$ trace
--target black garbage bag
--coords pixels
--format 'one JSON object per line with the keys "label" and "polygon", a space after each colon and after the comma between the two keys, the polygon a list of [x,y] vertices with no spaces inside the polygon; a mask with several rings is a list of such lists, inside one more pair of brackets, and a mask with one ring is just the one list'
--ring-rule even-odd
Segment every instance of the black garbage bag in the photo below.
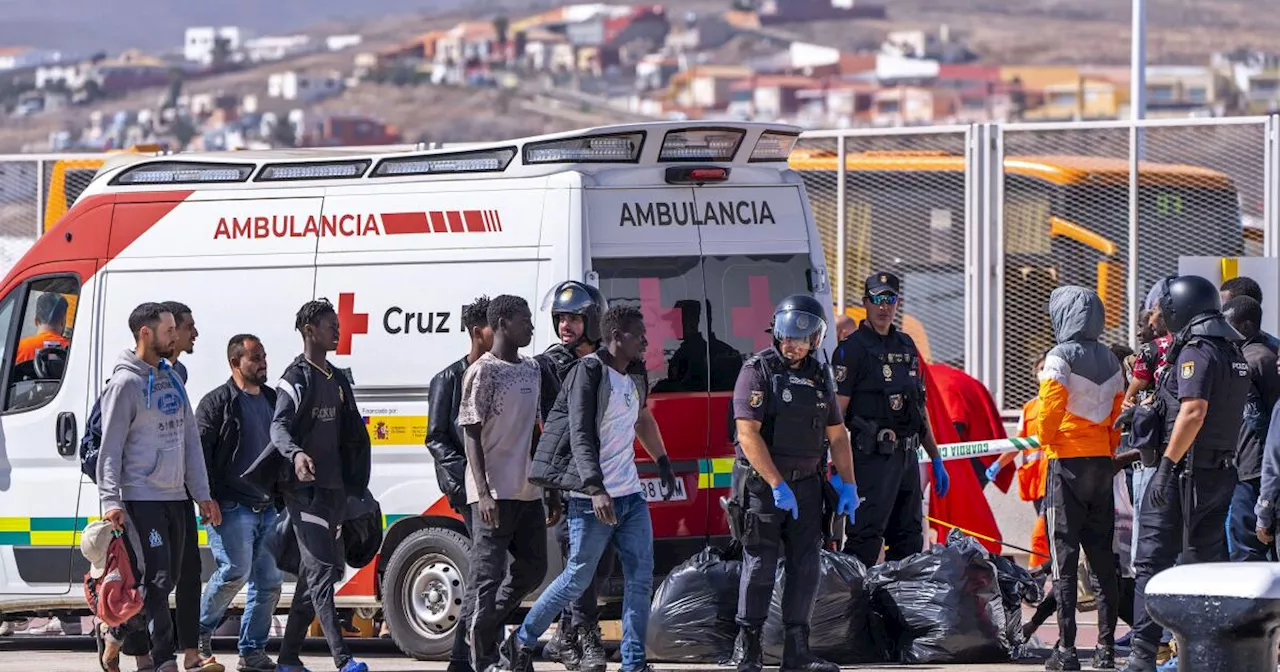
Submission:
{"label": "black garbage bag", "polygon": [[348,496],[345,517],[340,533],[343,541],[346,563],[353,568],[358,569],[368,565],[378,554],[383,540],[382,513],[379,504],[367,488],[362,497]]}
{"label": "black garbage bag", "polygon": [[268,550],[276,560],[277,567],[283,572],[295,576],[299,574],[300,558],[300,553],[291,518],[287,510],[280,512],[274,525],[268,533],[265,543]]}
{"label": "black garbage bag", "polygon": [[[865,586],[867,570],[855,557],[823,549],[820,553],[820,568],[815,601],[811,615],[809,645],[815,655],[831,662],[846,665],[885,661],[883,652],[872,633],[870,595]],[[779,664],[783,652],[784,626],[782,620],[782,600],[786,577],[783,565],[780,561],[768,616],[762,634],[762,642],[766,665]]]}
{"label": "black garbage bag", "polygon": [[741,566],[739,551],[735,548],[724,551],[710,546],[671,571],[659,587],[654,597],[650,613],[646,646],[648,658],[653,661],[726,664],[732,656],[738,628],[735,622]]}
{"label": "black garbage bag", "polygon": [[1016,660],[1025,657],[1025,642],[1022,636],[1022,604],[1037,605],[1044,597],[1041,586],[1028,571],[1002,556],[990,555],[996,570],[1006,618],[1005,631],[1006,640],[1011,644],[1011,657]]}
{"label": "black garbage bag", "polygon": [[1013,647],[1006,633],[1006,614],[997,572],[988,552],[975,539],[964,537],[901,560],[880,565],[872,570],[868,579],[872,592],[874,606],[883,616],[893,653],[898,662],[916,664],[1009,662]]}

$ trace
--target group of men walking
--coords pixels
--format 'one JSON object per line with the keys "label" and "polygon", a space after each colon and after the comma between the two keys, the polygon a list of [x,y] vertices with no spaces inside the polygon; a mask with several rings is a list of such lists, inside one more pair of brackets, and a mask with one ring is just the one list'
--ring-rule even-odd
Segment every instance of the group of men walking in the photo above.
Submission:
{"label": "group of men walking", "polygon": [[[240,632],[238,669],[247,672],[306,672],[298,655],[308,629],[317,615],[340,672],[368,672],[366,664],[355,661],[345,643],[334,603],[334,584],[342,578],[346,562],[337,536],[348,497],[363,497],[370,476],[370,442],[346,375],[326,360],[339,344],[338,317],[328,300],[305,303],[297,316],[296,327],[303,339],[303,352],[288,366],[276,390],[267,386],[267,359],[261,340],[248,333],[232,336],[226,350],[231,377],[193,406],[186,389],[187,374],[177,357],[192,352],[198,334],[190,308],[178,303],[143,303],[132,312],[128,322],[136,347],[121,352],[87,432],[97,440],[95,479],[99,488],[104,523],[127,535],[129,554],[139,574],[144,606],[140,616],[120,626],[100,629],[103,646],[100,663],[109,672],[119,671],[121,653],[137,657],[139,670],[220,672],[225,668],[212,656],[212,634],[221,623],[234,596],[248,582],[248,598]],[[282,575],[265,543],[281,507],[289,512],[302,564],[277,662],[265,653],[273,614],[280,598]],[[201,572],[195,513],[197,505],[218,567],[201,595]],[[176,589],[176,610],[171,614],[168,597]],[[175,653],[184,650],[181,668]]]}

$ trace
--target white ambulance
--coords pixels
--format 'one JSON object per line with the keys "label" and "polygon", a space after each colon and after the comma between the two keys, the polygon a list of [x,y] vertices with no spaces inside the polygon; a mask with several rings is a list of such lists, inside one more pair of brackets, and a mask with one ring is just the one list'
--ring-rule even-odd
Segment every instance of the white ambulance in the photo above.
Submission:
{"label": "white ambulance", "polygon": [[[175,300],[191,305],[200,335],[194,354],[184,356],[193,403],[230,376],[224,350],[231,335],[247,332],[261,336],[276,374],[301,350],[294,314],[305,301],[326,296],[337,306],[343,335],[334,362],[350,370],[375,451],[371,488],[385,513],[386,539],[377,561],[358,571],[349,569],[337,595],[342,608],[382,609],[400,648],[420,658],[447,653],[463,595],[468,543],[463,527],[440,494],[425,443],[428,381],[469,348],[458,313],[478,295],[519,294],[537,311],[550,286],[570,278],[596,284],[610,301],[641,305],[648,325],[652,403],[682,487],[671,502],[660,501],[654,465],[638,455],[653,509],[659,576],[728,531],[718,499],[727,492],[733,450],[728,441],[728,399],[743,359],[771,344],[767,330],[773,306],[788,294],[806,292],[831,305],[823,254],[801,180],[785,163],[800,129],[770,124],[681,122],[615,126],[442,151],[312,150],[112,157],[68,214],[23,257],[0,286],[0,376],[0,610],[7,616],[84,608],[79,582],[86,568],[74,533],[100,513],[96,487],[79,473],[77,448],[87,415],[120,350],[133,346],[125,318],[139,302]],[[41,324],[39,306],[45,294],[60,294],[70,305],[64,325]],[[551,316],[540,312],[531,356],[554,342]]]}

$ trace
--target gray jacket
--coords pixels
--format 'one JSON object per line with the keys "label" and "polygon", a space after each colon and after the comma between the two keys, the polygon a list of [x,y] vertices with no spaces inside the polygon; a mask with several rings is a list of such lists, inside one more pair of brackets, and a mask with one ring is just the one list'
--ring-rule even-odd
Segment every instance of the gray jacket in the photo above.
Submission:
{"label": "gray jacket", "polygon": [[194,413],[181,380],[165,360],[156,368],[139,359],[132,350],[126,350],[119,355],[111,378],[101,398],[102,437],[97,468],[97,479],[103,511],[121,508],[124,501],[184,501],[190,496],[199,502],[210,499],[205,460]]}
{"label": "gray jacket", "polygon": [[1277,403],[1272,410],[1269,427],[1264,444],[1262,458],[1260,492],[1255,508],[1255,514],[1257,518],[1257,527],[1270,530],[1274,528],[1276,499],[1280,496],[1280,403]]}

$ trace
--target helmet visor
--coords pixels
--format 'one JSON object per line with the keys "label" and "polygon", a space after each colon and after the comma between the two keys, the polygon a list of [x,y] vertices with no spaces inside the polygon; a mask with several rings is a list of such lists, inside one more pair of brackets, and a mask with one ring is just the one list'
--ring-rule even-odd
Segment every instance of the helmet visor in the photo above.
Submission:
{"label": "helmet visor", "polygon": [[772,332],[776,339],[806,339],[815,344],[821,342],[825,336],[826,322],[824,318],[806,311],[788,310],[776,314]]}

